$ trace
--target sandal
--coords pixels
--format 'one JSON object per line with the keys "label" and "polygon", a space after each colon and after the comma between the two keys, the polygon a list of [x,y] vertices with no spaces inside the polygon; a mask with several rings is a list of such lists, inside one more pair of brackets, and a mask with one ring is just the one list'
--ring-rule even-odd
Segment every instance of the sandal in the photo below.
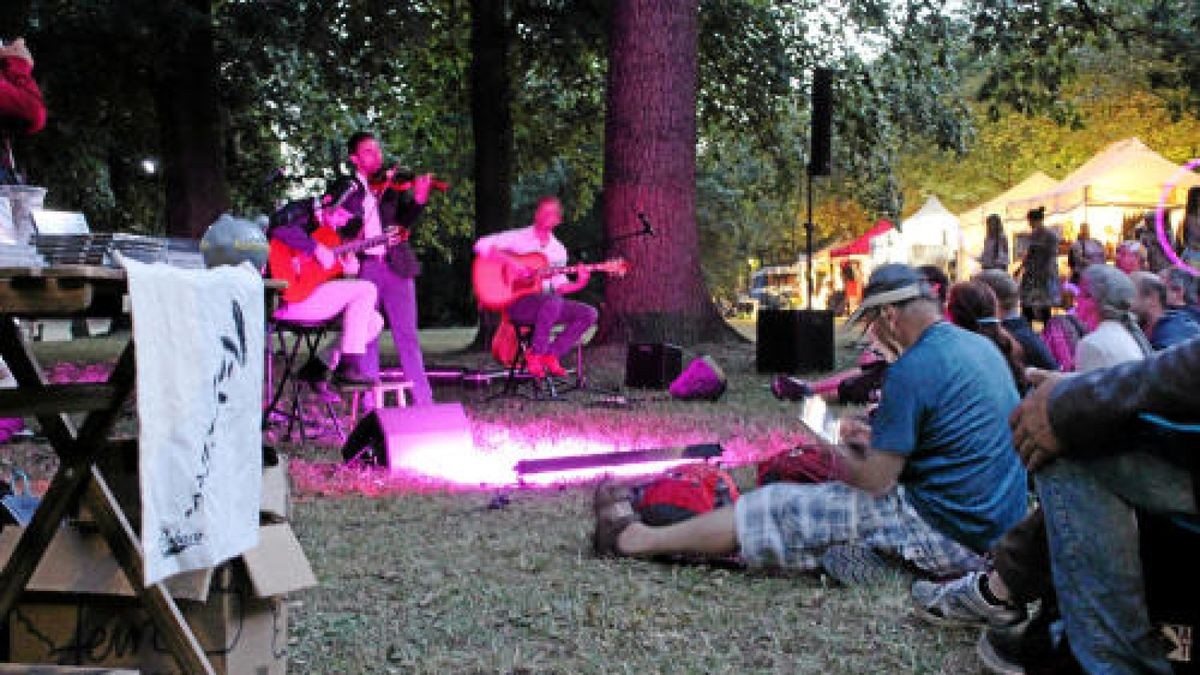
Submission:
{"label": "sandal", "polygon": [[593,500],[594,514],[598,520],[606,513],[610,512],[613,505],[620,502],[631,502],[630,488],[616,482],[610,477],[605,477],[596,488]]}

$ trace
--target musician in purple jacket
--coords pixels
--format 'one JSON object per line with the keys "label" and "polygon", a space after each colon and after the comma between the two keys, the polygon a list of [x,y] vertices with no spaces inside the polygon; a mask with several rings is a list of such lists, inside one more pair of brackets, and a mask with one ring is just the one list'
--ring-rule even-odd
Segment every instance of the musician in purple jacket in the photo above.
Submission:
{"label": "musician in purple jacket", "polygon": [[[533,325],[532,352],[526,356],[528,371],[536,378],[543,378],[548,373],[560,377],[567,375],[559,359],[576,346],[586,331],[597,322],[597,311],[592,306],[562,297],[585,288],[590,278],[590,270],[581,266],[574,281],[561,274],[546,278],[542,283],[542,292],[530,293],[515,300],[506,310],[513,323]],[[473,250],[481,258],[494,259],[514,268],[509,276],[515,277],[534,273],[534,269],[515,257],[533,253],[540,253],[551,267],[566,266],[568,257],[566,249],[554,234],[554,230],[562,221],[562,206],[557,198],[548,195],[538,201],[532,224],[527,227],[509,230],[479,238]],[[564,325],[563,330],[552,339],[552,329],[557,325]]]}
{"label": "musician in purple jacket", "polygon": [[[412,382],[413,405],[428,405],[434,402],[422,355],[418,330],[418,315],[415,278],[420,272],[420,264],[407,241],[407,236],[395,243],[367,248],[361,255],[360,278],[370,281],[377,287],[379,307],[391,328],[395,347],[405,378]],[[372,238],[381,234],[385,228],[396,225],[410,229],[424,209],[433,180],[432,174],[418,175],[412,180],[411,199],[402,204],[392,201],[396,193],[377,196],[370,188],[369,180],[379,172],[383,164],[381,145],[371,133],[359,131],[347,141],[348,158],[355,171],[355,176],[340,182],[336,191],[344,195],[349,208],[361,221],[361,237]],[[377,338],[368,344],[363,364],[368,373],[379,376],[379,347]]]}

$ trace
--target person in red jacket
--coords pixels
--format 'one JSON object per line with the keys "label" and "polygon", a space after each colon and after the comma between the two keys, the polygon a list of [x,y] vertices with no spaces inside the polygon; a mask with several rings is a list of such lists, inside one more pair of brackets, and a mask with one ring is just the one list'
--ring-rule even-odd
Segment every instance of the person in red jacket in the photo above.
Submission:
{"label": "person in red jacket", "polygon": [[40,89],[32,77],[34,61],[22,37],[0,47],[0,130],[14,129],[29,134],[39,131],[44,127],[46,119],[46,110]]}

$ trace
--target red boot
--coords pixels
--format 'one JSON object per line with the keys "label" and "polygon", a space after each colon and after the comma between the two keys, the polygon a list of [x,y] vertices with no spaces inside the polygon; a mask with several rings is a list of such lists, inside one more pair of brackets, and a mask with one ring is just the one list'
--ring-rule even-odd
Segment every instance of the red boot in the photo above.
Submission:
{"label": "red boot", "polygon": [[526,363],[526,369],[530,375],[539,380],[545,378],[546,374],[546,366],[543,360],[544,356],[532,353],[526,353],[525,359]]}
{"label": "red boot", "polygon": [[568,374],[567,370],[562,366],[557,356],[552,354],[541,356],[542,365],[548,373],[557,377],[566,377]]}

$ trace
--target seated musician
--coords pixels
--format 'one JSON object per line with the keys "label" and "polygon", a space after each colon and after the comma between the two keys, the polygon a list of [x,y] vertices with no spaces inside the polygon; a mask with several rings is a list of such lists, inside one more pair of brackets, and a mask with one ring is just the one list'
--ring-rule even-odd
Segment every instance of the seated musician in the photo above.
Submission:
{"label": "seated musician", "polygon": [[[377,292],[375,285],[368,280],[341,277],[325,280],[301,297],[291,285],[283,294],[283,305],[272,315],[278,320],[323,321],[342,315],[342,330],[340,342],[340,357],[335,377],[341,382],[355,384],[371,384],[376,380],[362,364],[367,344],[378,336],[383,326],[383,319],[376,310]],[[294,253],[295,265],[310,256],[325,270],[331,270],[340,263],[343,273],[351,277],[358,272],[358,259],[352,252],[339,257],[328,247],[311,237],[318,225],[340,230],[352,217],[352,213],[327,195],[307,223],[289,222],[273,227],[269,233],[271,239],[283,244]],[[327,372],[307,367],[301,369],[301,377],[319,389]],[[272,276],[285,279],[287,274],[275,269],[276,262],[272,261]]]}
{"label": "seated musician", "polygon": [[[531,352],[527,356],[527,366],[531,375],[541,379],[548,373],[560,377],[567,374],[559,359],[576,346],[586,331],[597,322],[597,310],[589,305],[562,297],[583,289],[591,278],[589,268],[581,267],[573,282],[561,274],[543,279],[540,290],[520,296],[504,310],[514,323],[533,325]],[[538,201],[532,225],[482,237],[475,243],[474,252],[482,258],[497,260],[510,269],[510,277],[531,276],[544,266],[564,266],[568,259],[566,248],[554,235],[554,230],[562,221],[562,207],[557,197],[545,196]],[[563,330],[552,339],[552,329],[557,325],[564,325]],[[535,261],[525,255],[534,253],[542,255]]]}

